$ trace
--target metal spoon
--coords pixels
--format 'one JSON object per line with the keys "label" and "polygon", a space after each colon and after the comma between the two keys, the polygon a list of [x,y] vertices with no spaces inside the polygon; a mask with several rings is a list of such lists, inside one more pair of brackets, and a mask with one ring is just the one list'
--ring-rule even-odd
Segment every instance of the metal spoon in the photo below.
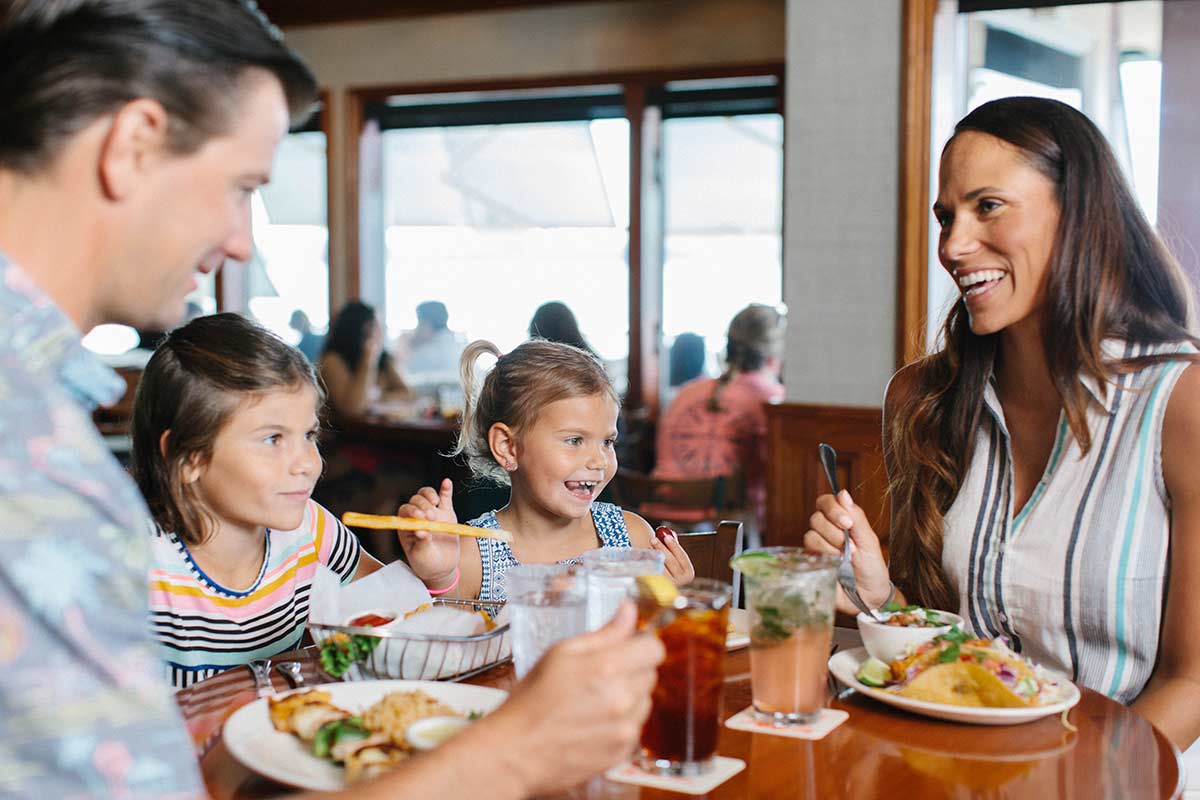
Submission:
{"label": "metal spoon", "polygon": [[[837,574],[838,581],[848,597],[855,606],[869,617],[876,620],[880,620],[872,609],[863,601],[858,592],[856,581],[851,560],[851,540],[848,530],[845,535],[841,561],[838,567]],[[836,450],[826,443],[819,443],[819,456],[832,492],[836,498],[839,492],[839,487],[836,468]]]}

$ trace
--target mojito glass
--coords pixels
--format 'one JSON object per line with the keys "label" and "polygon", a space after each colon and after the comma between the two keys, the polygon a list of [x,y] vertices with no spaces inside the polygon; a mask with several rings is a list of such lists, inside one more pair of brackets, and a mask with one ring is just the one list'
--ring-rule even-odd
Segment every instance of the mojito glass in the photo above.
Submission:
{"label": "mojito glass", "polygon": [[648,548],[610,548],[606,547],[588,551],[581,557],[586,578],[588,597],[587,627],[589,631],[597,630],[611,620],[623,600],[636,596],[635,580],[638,576],[664,573],[664,554]]}
{"label": "mojito glass", "polygon": [[779,725],[807,724],[815,720],[825,702],[828,658],[831,650],[838,559],[832,556],[814,555],[793,547],[774,547],[746,552],[736,557],[731,564],[744,575],[751,618],[751,640],[750,647],[752,702],[756,718]]}
{"label": "mojito glass", "polygon": [[673,607],[666,609],[648,607],[644,600],[639,601],[639,616],[644,621],[654,625],[666,651],[652,695],[652,708],[642,730],[639,765],[648,772],[672,775],[698,775],[710,768],[715,756],[721,721],[721,702],[724,680],[725,641],[731,593],[730,584],[706,579],[697,579],[679,589],[679,596]]}

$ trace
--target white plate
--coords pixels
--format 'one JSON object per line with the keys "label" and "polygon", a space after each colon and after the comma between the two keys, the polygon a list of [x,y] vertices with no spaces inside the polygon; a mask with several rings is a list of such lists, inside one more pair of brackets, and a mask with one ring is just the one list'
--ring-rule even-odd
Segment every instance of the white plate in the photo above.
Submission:
{"label": "white plate", "polygon": [[[276,731],[269,718],[267,699],[260,699],[239,709],[225,723],[222,735],[229,752],[242,764],[260,774],[286,785],[315,790],[337,790],[345,788],[344,770],[329,760],[315,757],[308,746],[293,734]],[[393,681],[369,681],[327,684],[316,687],[329,692],[333,704],[353,712],[362,712],[390,692],[420,690],[461,712],[491,712],[505,700],[507,692],[494,688],[457,683],[397,680]]]}
{"label": "white plate", "polygon": [[733,650],[745,647],[750,644],[750,613],[747,609],[731,608],[729,612],[729,622],[731,629],[727,632],[726,643],[727,650]]}
{"label": "white plate", "polygon": [[951,721],[989,725],[1012,725],[1028,722],[1061,712],[1078,704],[1081,695],[1077,687],[1061,674],[1047,669],[1048,676],[1060,681],[1062,698],[1059,703],[1023,708],[988,708],[956,706],[913,699],[861,683],[855,677],[860,664],[868,657],[865,647],[835,653],[829,660],[829,669],[840,682],[864,695],[904,710],[923,715]]}

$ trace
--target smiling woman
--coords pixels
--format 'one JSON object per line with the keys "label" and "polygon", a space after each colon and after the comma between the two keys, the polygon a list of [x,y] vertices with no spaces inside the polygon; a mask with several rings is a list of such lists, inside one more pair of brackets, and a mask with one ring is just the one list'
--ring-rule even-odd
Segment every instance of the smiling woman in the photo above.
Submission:
{"label": "smiling woman", "polygon": [[955,138],[943,155],[938,199],[933,209],[941,229],[938,252],[941,262],[960,287],[973,334],[986,335],[1020,322],[1035,328],[1040,324],[1039,311],[1059,223],[1059,207],[1054,183],[1028,160],[1017,147],[984,133],[968,131]]}
{"label": "smiling woman", "polygon": [[1190,634],[1200,603],[1186,588],[1200,577],[1200,486],[1192,462],[1200,441],[1200,373],[1188,282],[1144,217],[1106,141],[1086,116],[1061,102],[1033,98],[1006,98],[981,105],[959,122],[942,156],[936,214],[941,227],[939,258],[957,282],[961,297],[945,320],[943,349],[895,374],[885,398],[885,451],[892,505],[891,563],[884,565],[876,536],[850,496],[820,498],[804,543],[815,550],[834,550],[848,533],[859,546],[853,565],[862,594],[879,603],[895,580],[898,596],[937,609],[957,610],[977,636],[1006,637],[1017,651],[1123,703],[1132,704],[1184,749],[1200,736],[1200,712],[1189,698],[1200,673],[1200,644]]}
{"label": "smiling woman", "polygon": [[317,448],[318,410],[323,399],[308,359],[268,331],[236,314],[222,314],[198,319],[172,332],[149,361],[137,392],[133,417],[133,470],[158,526],[151,541],[154,561],[150,576],[152,625],[175,686],[183,687],[222,670],[297,647],[307,619],[309,585],[319,563],[336,571],[345,582],[374,571],[380,565],[360,550],[356,537],[310,497],[323,465]]}

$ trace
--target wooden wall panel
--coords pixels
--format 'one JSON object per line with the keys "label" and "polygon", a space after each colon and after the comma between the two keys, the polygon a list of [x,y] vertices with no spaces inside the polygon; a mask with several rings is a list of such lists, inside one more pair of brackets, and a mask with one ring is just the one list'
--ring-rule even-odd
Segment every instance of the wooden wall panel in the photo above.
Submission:
{"label": "wooden wall panel", "polygon": [[930,200],[929,194],[932,81],[933,29],[938,0],[904,0],[903,49],[901,79],[902,116],[901,137],[897,297],[896,362],[897,368],[925,355],[925,328],[927,312]]}
{"label": "wooden wall panel", "polygon": [[838,453],[839,481],[865,510],[874,528],[886,543],[888,515],[886,499],[886,476],[882,456],[882,409],[785,404],[768,407],[768,505],[764,545],[799,545],[819,495],[829,491],[818,457],[818,445],[823,441],[834,447]]}

